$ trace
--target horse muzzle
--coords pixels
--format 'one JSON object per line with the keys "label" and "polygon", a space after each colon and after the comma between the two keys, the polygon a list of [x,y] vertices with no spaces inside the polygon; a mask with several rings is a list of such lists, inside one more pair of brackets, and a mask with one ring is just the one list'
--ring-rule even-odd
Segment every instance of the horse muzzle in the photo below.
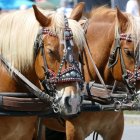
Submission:
{"label": "horse muzzle", "polygon": [[59,108],[59,113],[62,117],[66,117],[68,118],[76,115],[80,113],[81,111],[81,105],[83,100],[83,96],[82,95],[74,94],[75,95],[62,96],[62,97],[57,99],[57,101]]}

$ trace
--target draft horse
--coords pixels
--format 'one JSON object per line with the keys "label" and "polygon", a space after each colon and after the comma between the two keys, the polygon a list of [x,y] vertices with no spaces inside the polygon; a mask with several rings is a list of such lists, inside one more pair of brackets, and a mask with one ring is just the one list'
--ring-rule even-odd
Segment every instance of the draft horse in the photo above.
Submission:
{"label": "draft horse", "polygon": [[[139,40],[139,34],[140,32],[139,27],[140,19],[136,18],[129,14],[123,13],[118,9],[114,10],[109,8],[101,7],[91,11],[91,15],[87,21],[83,22],[83,20],[80,21],[85,30],[88,47],[83,49],[83,69],[84,77],[86,82],[94,81],[100,83],[99,78],[91,60],[91,56],[102,78],[106,84],[113,85],[114,81],[116,80],[125,84],[129,90],[130,93],[134,91],[133,87],[138,84],[138,78],[139,68],[137,56]],[[67,120],[65,124],[65,128],[61,127],[57,127],[59,131],[66,130],[66,134],[67,140],[83,140],[90,134],[94,131],[98,132],[102,136],[104,140],[121,140],[123,132],[124,126],[124,117],[122,111],[114,112],[116,111],[104,111],[98,112],[81,112],[78,117],[70,120]],[[74,9],[73,12],[79,8],[80,10],[84,5],[83,3],[79,3]],[[45,124],[49,126],[50,128],[54,129],[50,121],[45,121]],[[53,124],[59,126],[59,124],[56,120]]]}
{"label": "draft horse", "polygon": [[[26,110],[29,114],[33,111],[42,111],[47,108],[52,108],[59,113],[64,116],[69,116],[77,114],[80,110],[80,105],[82,101],[82,96],[81,92],[83,80],[82,75],[79,68],[78,57],[79,52],[82,48],[85,42],[84,32],[80,25],[77,21],[77,14],[73,15],[73,19],[68,19],[64,14],[55,12],[49,11],[38,10],[36,6],[33,6],[33,9],[22,11],[18,11],[10,13],[0,15],[0,83],[0,87],[1,105],[0,109],[8,109],[3,113],[8,113],[8,115],[0,116],[0,139],[9,140],[31,140],[33,137],[34,129],[36,124],[37,118],[37,114],[25,116],[19,115],[24,113]],[[31,89],[33,85],[37,90],[42,92],[34,92],[38,94],[33,98],[25,99],[17,99],[16,95],[21,96],[19,95],[23,93],[27,93],[26,96],[31,96]],[[13,112],[15,111],[19,111],[17,116],[17,114],[10,116],[10,111]],[[43,102],[43,106],[40,106],[41,102]]]}

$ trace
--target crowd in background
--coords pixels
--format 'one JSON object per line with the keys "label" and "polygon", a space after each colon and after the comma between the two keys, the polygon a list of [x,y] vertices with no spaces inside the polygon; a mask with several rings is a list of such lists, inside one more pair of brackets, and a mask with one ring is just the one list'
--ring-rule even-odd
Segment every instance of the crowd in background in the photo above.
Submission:
{"label": "crowd in background", "polygon": [[140,6],[140,0],[128,0],[127,4],[126,5],[126,12],[132,14],[134,16],[139,16],[140,14],[139,4]]}
{"label": "crowd in background", "polygon": [[57,12],[62,12],[69,16],[71,12],[74,5],[79,2],[82,1],[86,3],[85,10],[86,12],[91,10],[91,8],[97,7],[101,5],[105,5],[105,4],[109,6],[110,7],[115,8],[116,5],[120,10],[125,11],[134,15],[135,16],[139,16],[139,10],[140,0],[105,0],[94,0],[96,1],[90,0],[55,0],[0,0],[0,11],[6,12],[16,10],[21,10],[26,9],[32,7],[33,4],[35,4],[41,8],[46,9],[51,9],[59,11]]}

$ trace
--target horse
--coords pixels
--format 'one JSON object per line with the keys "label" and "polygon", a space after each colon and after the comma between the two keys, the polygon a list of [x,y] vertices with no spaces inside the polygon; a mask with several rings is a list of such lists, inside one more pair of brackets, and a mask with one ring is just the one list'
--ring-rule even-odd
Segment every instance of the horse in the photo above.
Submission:
{"label": "horse", "polygon": [[[134,17],[131,15],[126,13],[122,13],[118,8],[116,10],[102,6],[96,9],[93,9],[90,14],[91,15],[88,20],[83,22],[83,20],[79,21],[84,28],[86,33],[87,47],[83,49],[83,68],[84,78],[86,82],[94,81],[100,84],[100,80],[98,76],[94,66],[91,60],[93,60],[95,64],[98,71],[106,84],[112,85],[116,79],[118,82],[124,82],[133,93],[134,89],[132,87],[136,84],[137,90],[139,85],[138,77],[134,74],[135,70],[139,70],[135,63],[139,62],[136,57],[139,40],[139,32],[140,34],[139,25],[139,18]],[[94,131],[98,132],[102,136],[104,140],[121,140],[123,132],[124,126],[124,117],[122,111],[115,112],[115,111],[95,111],[91,112],[81,112],[76,118],[70,119],[65,121],[65,127],[57,121],[53,120],[53,118],[44,121],[44,125],[45,123],[49,128],[54,129],[60,131],[66,131],[66,140],[83,140],[90,134]],[[74,13],[78,8],[80,8],[85,5],[83,3],[79,3],[73,10]],[[127,73],[128,78],[126,82],[126,75]],[[57,128],[52,126],[57,124]],[[131,83],[133,85],[131,88]]]}
{"label": "horse", "polygon": [[[2,94],[3,99],[5,98],[9,101],[6,105],[6,101],[2,100],[0,108],[7,109],[6,112],[7,113],[11,111],[19,111],[19,113],[15,115],[10,116],[10,113],[0,117],[0,139],[9,140],[13,139],[18,140],[32,140],[37,120],[37,114],[26,116],[23,111],[31,112],[29,111],[42,111],[46,108],[46,113],[48,108],[53,108],[53,111],[58,112],[63,116],[67,116],[76,115],[80,110],[80,105],[82,101],[82,95],[81,93],[83,80],[82,75],[79,68],[79,52],[82,48],[85,43],[84,31],[81,26],[77,21],[77,16],[80,12],[72,14],[73,19],[69,19],[62,13],[58,13],[54,11],[46,11],[39,9],[34,5],[31,9],[21,11],[17,11],[5,14],[0,15],[0,82],[0,94]],[[21,100],[21,102],[16,102],[16,96],[13,101],[12,98],[15,94],[19,96],[23,93],[27,93],[26,97],[27,96],[33,94],[32,91],[36,92],[35,93],[35,97],[33,98]],[[43,103],[42,107],[38,106]],[[6,97],[8,93],[10,97]],[[36,104],[30,104],[30,103],[34,102]],[[23,113],[23,116],[18,114]]]}

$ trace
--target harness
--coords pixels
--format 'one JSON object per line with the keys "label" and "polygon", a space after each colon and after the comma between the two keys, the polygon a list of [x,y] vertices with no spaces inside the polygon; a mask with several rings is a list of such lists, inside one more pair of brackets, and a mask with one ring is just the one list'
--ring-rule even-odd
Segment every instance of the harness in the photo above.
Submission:
{"label": "harness", "polygon": [[[133,97],[136,93],[135,88],[135,83],[131,83],[133,82],[130,82],[132,78],[132,72],[130,72],[130,71],[126,69],[124,62],[123,55],[122,57],[122,52],[120,42],[122,40],[126,40],[130,42],[132,42],[132,38],[131,35],[123,34],[119,34],[119,28],[117,32],[116,30],[115,43],[115,44],[114,48],[111,53],[109,57],[108,66],[109,68],[113,68],[116,64],[118,61],[119,55],[120,57],[121,66],[122,72],[122,77],[124,82],[129,90],[129,91]],[[134,79],[134,82],[137,80],[135,79]],[[135,76],[133,77],[135,78]]]}
{"label": "harness", "polygon": [[[98,84],[93,81],[86,84],[85,88],[87,93],[88,94],[84,96],[84,101],[87,100],[85,103],[85,110],[83,111],[100,111],[104,110],[111,111],[132,110],[138,110],[140,109],[140,105],[139,103],[140,101],[137,96],[138,95],[135,90],[135,82],[140,79],[140,62],[139,64],[140,58],[140,54],[139,56],[140,51],[140,47],[138,45],[135,54],[136,61],[134,73],[126,69],[122,55],[122,53],[120,43],[121,40],[126,40],[130,42],[132,42],[132,35],[122,34],[118,33],[120,34],[116,34],[115,39],[115,45],[110,55],[108,62],[108,67],[111,68],[116,64],[118,60],[118,56],[120,56],[121,63],[121,67],[123,75],[122,75],[124,82],[125,85],[123,85],[121,86],[126,88],[122,89],[122,88],[116,86],[118,82],[116,81],[115,81],[113,86],[108,85],[104,85],[104,81],[103,83],[102,80],[100,73],[97,71],[97,67],[95,67],[94,62],[93,65],[97,75],[100,80],[101,84]],[[89,20],[87,19],[83,22],[82,20],[82,26],[86,34],[89,23]],[[88,47],[86,48],[92,63],[94,60],[92,58],[89,48]],[[98,138],[98,132],[94,131],[93,138],[97,140]],[[83,106],[84,106],[84,102],[83,101]]]}
{"label": "harness", "polygon": [[[46,34],[49,35],[53,35],[50,29],[43,28],[41,31],[42,32],[38,34],[37,39],[35,43],[35,50],[38,50],[35,52],[39,52],[37,51],[41,50],[41,54],[43,59],[44,65],[44,71],[45,79],[41,80],[41,82],[46,91],[51,94],[55,89],[55,85],[59,83],[69,82],[73,82],[75,81],[79,82],[83,82],[83,77],[81,71],[80,73],[79,64],[75,59],[74,61],[73,52],[73,48],[72,33],[70,29],[69,28],[64,32],[68,32],[65,34],[70,36],[66,36],[66,43],[65,47],[66,47],[64,51],[64,55],[61,61],[59,69],[57,74],[55,74],[52,70],[48,68],[47,63],[45,56],[43,40],[42,39],[42,35]],[[62,71],[62,68],[65,62],[71,63],[70,64],[71,66],[66,69]],[[80,83],[80,85],[82,89],[82,85]],[[54,90],[51,90],[52,89]]]}
{"label": "harness", "polygon": [[[73,53],[73,38],[72,33],[68,25],[68,23],[66,17],[65,18],[64,43],[64,48],[65,46],[64,52],[65,52],[60,65],[58,73],[56,74],[51,70],[49,69],[47,65],[47,61],[45,57],[43,39],[43,35],[50,35],[56,37],[58,37],[48,28],[42,28],[39,32],[38,34],[34,45],[35,49],[35,56],[37,56],[39,51],[41,51],[42,59],[43,57],[44,67],[44,73],[45,77],[43,80],[41,79],[42,86],[44,87],[44,91],[41,90],[33,84],[16,69],[10,65],[7,60],[6,61],[2,55],[0,55],[1,62],[6,66],[9,71],[12,71],[14,76],[20,80],[24,86],[28,88],[31,93],[6,93],[0,94],[0,105],[1,112],[0,110],[0,115],[7,116],[29,116],[36,115],[40,117],[53,117],[60,116],[56,113],[59,113],[60,109],[59,108],[58,100],[55,99],[55,95],[57,94],[56,88],[56,84],[60,83],[69,82],[78,82],[82,90],[83,86],[83,77],[81,72],[80,71],[78,61],[74,60]],[[86,97],[85,95],[85,99],[87,102],[87,103],[84,102],[82,106],[82,111],[95,111],[110,110],[114,110],[114,108],[117,112],[120,108],[123,109],[134,109],[138,108],[135,106],[124,104],[118,101],[112,103],[112,100],[104,100],[107,98],[100,98],[100,102],[99,102],[99,98],[95,97],[91,100],[91,97],[90,100],[94,102],[94,103],[89,102],[88,103],[89,98],[86,99],[87,95]],[[115,41],[116,46],[112,52],[109,59],[109,64],[110,68],[114,66],[117,61],[118,60],[113,61],[115,57],[112,57],[113,55],[116,56],[116,53],[119,53],[122,63],[122,69],[125,68],[125,67],[120,47],[120,37],[118,40],[118,37]],[[103,85],[99,85],[93,82],[94,83],[90,83],[86,86],[90,95],[90,93],[92,89],[92,87],[97,87],[97,90],[101,88],[102,92],[105,92]],[[127,93],[122,92],[122,96],[117,94],[113,96],[113,94],[109,95],[112,97],[117,99],[118,98],[124,99],[127,95],[126,96]],[[70,67],[62,71],[62,68],[64,64],[64,62],[69,62],[71,67]],[[127,73],[126,69],[123,70],[123,75],[124,79],[128,85],[129,88],[128,79],[124,77],[128,76]],[[112,92],[113,87],[106,85],[105,85],[107,89],[109,92],[108,87]],[[50,103],[51,107],[46,108],[46,102]],[[10,105],[9,104],[10,100],[11,102],[15,101],[16,102]],[[121,38],[122,39],[126,39],[126,38],[123,34]],[[135,92],[130,92],[135,95]],[[96,104],[96,102],[100,103],[101,104]],[[87,28],[88,23],[85,27]],[[22,108],[26,106],[26,108]],[[131,40],[131,38],[128,39]],[[119,93],[121,92],[120,90]]]}
{"label": "harness", "polygon": [[[78,61],[74,60],[73,53],[73,39],[71,30],[68,28],[68,24],[65,16],[65,29],[64,33],[65,43],[65,52],[60,65],[58,73],[56,74],[51,70],[48,68],[47,63],[45,56],[43,42],[43,35],[50,35],[56,37],[58,37],[48,28],[42,28],[39,32],[36,39],[34,47],[35,47],[35,56],[37,56],[40,49],[43,58],[44,66],[44,71],[45,79],[41,80],[41,82],[44,88],[44,91],[41,90],[33,84],[16,69],[10,65],[11,64],[7,62],[1,54],[0,56],[1,62],[6,66],[8,70],[13,72],[14,77],[16,77],[25,87],[29,89],[30,93],[31,94],[25,93],[10,93],[4,94],[6,93],[1,93],[0,104],[3,106],[0,108],[4,109],[13,110],[11,111],[16,110],[13,114],[18,114],[19,116],[18,110],[23,111],[32,111],[32,107],[30,106],[39,106],[33,109],[34,110],[33,115],[39,113],[43,115],[47,114],[48,110],[46,107],[46,102],[50,104],[51,108],[51,110],[49,107],[49,109],[51,113],[53,112],[55,117],[55,113],[59,113],[60,110],[58,100],[55,99],[55,95],[57,94],[56,88],[56,84],[60,83],[77,81],[81,87],[82,90],[83,86],[83,77],[81,72],[80,71]],[[87,84],[86,88],[89,95],[89,96],[84,95],[84,99],[87,100],[89,99],[95,102],[97,102],[101,104],[108,104],[112,102],[113,101],[108,98],[108,93],[113,93],[108,89],[108,85],[104,85],[100,86],[93,82],[95,84]],[[110,63],[112,59],[113,53],[116,57],[116,53],[120,53],[121,57],[122,56],[120,46],[120,39],[117,38],[116,41],[114,49],[111,54],[109,59],[109,67],[113,67],[117,61],[112,61],[115,63]],[[92,87],[96,87],[103,88],[106,87],[104,92],[106,92],[105,98],[93,96],[90,92],[91,92]],[[101,110],[104,109],[100,106],[92,107],[92,105],[91,104],[87,105],[84,104],[80,107],[82,107],[82,111],[86,111],[94,109],[97,107],[97,110]],[[63,71],[62,72],[62,67],[65,61],[71,64],[71,67],[68,68]],[[122,58],[122,66],[124,70],[124,77],[126,76],[127,72],[126,72],[124,63]],[[115,97],[123,98],[127,97],[125,96],[118,95]],[[121,39],[126,39],[125,35],[121,35]],[[111,94],[109,96],[114,98],[115,95]],[[11,106],[9,105],[9,101],[13,102],[12,103]],[[21,114],[29,114],[24,112],[22,112]],[[29,113],[31,116],[33,114],[32,113]],[[130,36],[128,40],[131,40]],[[125,78],[126,82],[128,82],[127,78],[126,80]],[[26,109],[25,107],[24,109],[25,105],[26,103]],[[86,24],[87,28],[88,24]],[[128,86],[129,88],[129,83]],[[18,103],[18,108],[17,106]],[[91,107],[92,109],[89,108]],[[44,110],[45,112],[43,113]]]}
{"label": "harness", "polygon": [[[115,28],[119,31],[116,32],[115,40],[115,44],[113,49],[109,57],[108,63],[108,67],[112,69],[117,62],[118,60],[119,55],[120,57],[122,73],[122,77],[125,85],[122,86],[125,88],[118,87],[117,85],[119,84],[118,81],[115,81],[113,86],[108,85],[104,84],[104,82],[92,58],[91,53],[88,46],[88,42],[86,48],[89,56],[93,65],[97,75],[101,83],[102,84],[98,84],[93,81],[86,84],[85,88],[86,90],[86,95],[84,95],[84,99],[89,101],[90,102],[86,103],[87,109],[91,110],[94,109],[99,111],[100,110],[111,110],[115,111],[122,110],[135,110],[139,109],[139,100],[137,96],[138,95],[135,90],[135,81],[139,79],[139,67],[138,63],[140,59],[139,58],[139,51],[136,51],[135,55],[136,61],[135,67],[135,71],[133,74],[131,71],[127,70],[125,66],[120,43],[121,40],[126,40],[130,42],[131,42],[133,38],[132,37],[131,35],[124,34],[120,34],[119,29]],[[85,32],[87,32],[87,29],[89,24],[89,20],[88,19],[83,22],[82,20],[82,25],[84,29]],[[81,106],[84,106],[84,102],[83,105]],[[87,111],[89,110],[84,110]]]}

